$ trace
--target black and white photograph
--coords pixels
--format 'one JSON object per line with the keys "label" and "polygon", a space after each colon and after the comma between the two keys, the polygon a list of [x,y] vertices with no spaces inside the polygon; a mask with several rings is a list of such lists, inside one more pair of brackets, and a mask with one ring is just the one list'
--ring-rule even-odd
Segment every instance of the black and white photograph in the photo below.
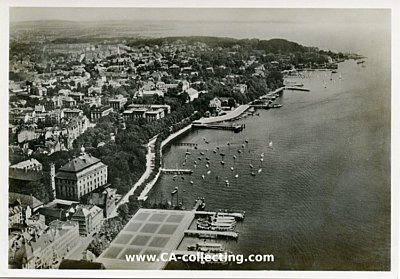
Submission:
{"label": "black and white photograph", "polygon": [[302,7],[234,6],[138,6],[125,2],[120,5],[39,5],[14,5],[8,5],[7,36],[1,37],[5,43],[4,102],[3,134],[4,208],[9,220],[3,231],[4,247],[2,261],[9,276],[66,276],[71,272],[77,276],[141,276],[172,274],[194,277],[204,274],[228,276],[271,276],[270,271],[280,278],[293,278],[311,271],[310,278],[346,278],[359,273],[358,278],[397,278],[398,220],[398,193],[392,178],[398,171],[393,166],[392,109],[393,85],[393,13],[390,5],[379,7]]}

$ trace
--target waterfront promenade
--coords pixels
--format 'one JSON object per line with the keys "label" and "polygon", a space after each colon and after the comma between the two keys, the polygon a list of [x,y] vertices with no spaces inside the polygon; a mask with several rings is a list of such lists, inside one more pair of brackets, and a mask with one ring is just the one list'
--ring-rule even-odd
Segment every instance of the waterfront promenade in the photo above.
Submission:
{"label": "waterfront promenade", "polygon": [[125,203],[129,201],[129,198],[142,183],[150,176],[154,169],[155,164],[154,166],[155,154],[154,149],[157,136],[155,136],[148,142],[147,146],[146,163],[146,167],[145,171],[140,178],[129,191],[129,192],[124,195],[118,202],[114,210],[111,214],[109,218],[113,218],[113,217],[117,216],[117,210],[120,205]]}
{"label": "waterfront promenade", "polygon": [[[192,128],[192,124],[189,124],[189,125],[168,136],[165,140],[163,140],[161,144],[160,155],[161,161],[162,159],[162,149],[171,141],[175,138],[183,134],[188,131]],[[161,173],[162,169],[160,168],[153,180],[150,181],[145,187],[138,198],[138,200],[146,200],[148,194],[157,181]]]}

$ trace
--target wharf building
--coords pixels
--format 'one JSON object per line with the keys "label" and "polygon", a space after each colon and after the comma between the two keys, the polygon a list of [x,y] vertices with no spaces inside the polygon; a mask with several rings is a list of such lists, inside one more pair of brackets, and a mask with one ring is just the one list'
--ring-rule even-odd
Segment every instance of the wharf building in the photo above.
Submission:
{"label": "wharf building", "polygon": [[82,152],[80,156],[73,159],[59,169],[55,176],[56,196],[59,199],[79,201],[81,197],[93,191],[102,186],[106,186],[108,177],[107,171],[108,167],[97,158],[84,152],[84,148],[82,148]]}

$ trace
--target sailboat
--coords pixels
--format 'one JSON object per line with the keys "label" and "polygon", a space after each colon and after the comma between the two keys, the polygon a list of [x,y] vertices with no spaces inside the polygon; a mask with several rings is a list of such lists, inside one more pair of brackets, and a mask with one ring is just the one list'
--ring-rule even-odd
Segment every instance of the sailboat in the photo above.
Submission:
{"label": "sailboat", "polygon": [[269,142],[268,146],[269,148],[273,148],[273,143],[270,136],[269,137]]}

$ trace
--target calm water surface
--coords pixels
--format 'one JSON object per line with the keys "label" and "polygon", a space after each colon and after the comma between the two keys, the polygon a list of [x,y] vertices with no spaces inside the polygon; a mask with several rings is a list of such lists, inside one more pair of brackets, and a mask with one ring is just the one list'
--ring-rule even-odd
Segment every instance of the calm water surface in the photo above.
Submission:
{"label": "calm water surface", "polygon": [[[246,210],[246,220],[237,227],[240,234],[238,241],[223,241],[224,245],[233,253],[254,254],[275,254],[275,263],[247,263],[230,268],[249,269],[323,270],[388,270],[390,266],[390,77],[383,69],[377,75],[378,67],[367,60],[365,68],[353,61],[341,63],[337,74],[314,72],[307,78],[290,78],[304,84],[312,92],[285,91],[280,100],[283,105],[281,109],[259,110],[259,116],[250,116],[235,122],[247,124],[244,132],[237,134],[228,131],[194,130],[178,140],[182,142],[192,142],[200,144],[198,150],[191,149],[185,168],[192,168],[194,173],[183,180],[179,177],[174,181],[171,175],[163,175],[150,195],[150,200],[170,199],[170,193],[177,185],[180,193],[179,198],[189,208],[198,196],[206,197],[207,209],[212,210],[225,209]],[[167,168],[182,167],[187,147],[173,145],[165,151],[164,164]],[[187,268],[182,264],[170,264],[168,268]],[[225,153],[225,166],[220,164],[221,158],[220,152]],[[210,169],[206,168],[205,156],[210,158]],[[216,154],[212,152],[218,145],[221,151]],[[269,140],[273,141],[273,148],[268,147]],[[225,180],[229,180],[230,186],[226,187]],[[245,139],[249,141],[242,149]],[[244,150],[240,155],[238,149]],[[251,176],[253,170],[257,175]],[[197,160],[197,168],[193,167]]]}

